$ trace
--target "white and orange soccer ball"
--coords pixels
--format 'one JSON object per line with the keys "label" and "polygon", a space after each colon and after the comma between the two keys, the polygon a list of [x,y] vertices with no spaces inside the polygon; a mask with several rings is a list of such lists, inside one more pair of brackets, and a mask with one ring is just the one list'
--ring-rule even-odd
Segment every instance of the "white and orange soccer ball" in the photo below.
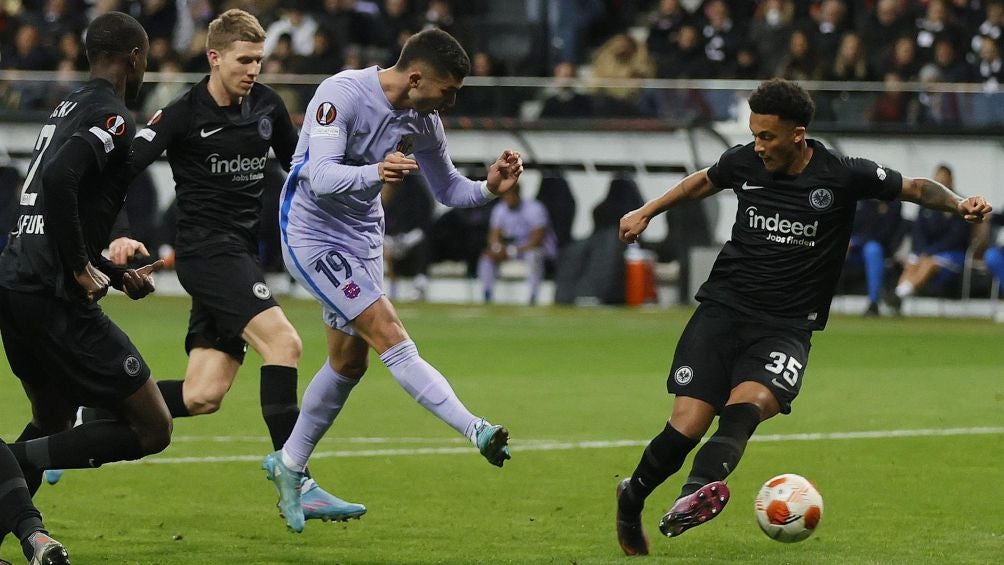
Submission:
{"label": "white and orange soccer ball", "polygon": [[823,509],[823,500],[815,486],[802,476],[794,474],[782,474],[767,481],[761,488],[755,500],[755,513],[759,526],[767,536],[775,540],[788,543],[801,541],[812,535],[821,520]]}

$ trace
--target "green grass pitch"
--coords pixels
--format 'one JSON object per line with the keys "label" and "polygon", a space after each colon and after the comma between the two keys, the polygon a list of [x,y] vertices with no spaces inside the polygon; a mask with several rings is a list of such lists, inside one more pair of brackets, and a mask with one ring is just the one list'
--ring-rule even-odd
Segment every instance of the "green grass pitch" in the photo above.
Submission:
{"label": "green grass pitch", "polygon": [[[445,374],[470,409],[510,428],[513,457],[502,470],[490,466],[447,427],[408,398],[373,355],[370,370],[310,465],[321,486],[370,508],[364,519],[338,525],[311,521],[302,535],[288,533],[276,510],[274,490],[260,469],[260,459],[270,448],[258,408],[258,358],[250,354],[219,414],[176,421],[174,443],[164,452],[143,462],[68,472],[57,486],[43,485],[35,499],[54,535],[68,545],[74,564],[186,564],[615,563],[623,560],[613,529],[615,484],[633,469],[645,444],[662,426],[670,405],[664,378],[689,310],[584,309],[403,305],[399,312],[424,357]],[[721,517],[674,540],[658,537],[657,520],[678,491],[682,476],[674,476],[651,497],[644,517],[654,545],[650,563],[931,564],[991,564],[1004,560],[1004,327],[987,321],[938,319],[866,320],[835,316],[826,332],[816,333],[804,385],[792,413],[762,424],[730,482],[733,499]],[[183,344],[189,305],[186,298],[155,297],[139,302],[109,296],[104,307],[138,345],[158,378],[179,378],[185,367]],[[769,540],[757,529],[751,505],[761,482],[781,472],[803,473],[818,485],[826,506],[819,531],[807,541],[789,546]],[[325,356],[319,308],[312,302],[287,299],[282,303],[305,343],[300,392]],[[28,417],[28,403],[5,362],[1,364],[0,435],[15,438]],[[0,555],[18,563],[22,557],[9,538]]]}

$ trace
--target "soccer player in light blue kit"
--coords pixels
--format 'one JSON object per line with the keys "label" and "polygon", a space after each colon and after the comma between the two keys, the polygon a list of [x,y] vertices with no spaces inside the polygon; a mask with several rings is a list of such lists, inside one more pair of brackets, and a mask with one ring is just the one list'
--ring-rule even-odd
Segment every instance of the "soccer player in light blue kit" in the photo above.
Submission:
{"label": "soccer player in light blue kit", "polygon": [[489,167],[486,182],[471,181],[458,172],[449,158],[445,134],[438,110],[452,106],[470,68],[469,58],[457,41],[446,32],[432,28],[410,37],[394,67],[344,71],[322,82],[307,108],[291,171],[280,198],[280,222],[283,254],[288,271],[323,305],[329,356],[307,387],[295,428],[282,449],[266,456],[263,466],[279,493],[279,507],[291,531],[300,532],[305,526],[299,488],[308,459],[368,367],[368,350],[372,347],[400,385],[423,406],[470,440],[490,463],[500,467],[509,457],[507,429],[472,414],[459,400],[444,376],[422,358],[382,288],[384,223],[380,195],[382,184],[401,182],[407,174],[423,173],[438,202],[454,207],[480,206],[514,188],[524,168],[518,152],[507,150]]}

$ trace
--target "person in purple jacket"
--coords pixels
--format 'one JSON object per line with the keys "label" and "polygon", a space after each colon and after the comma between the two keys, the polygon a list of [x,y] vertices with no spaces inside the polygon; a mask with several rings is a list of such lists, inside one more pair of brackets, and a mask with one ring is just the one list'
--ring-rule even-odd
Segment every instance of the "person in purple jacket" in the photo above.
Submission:
{"label": "person in purple jacket", "polygon": [[394,67],[344,71],[321,82],[308,106],[290,172],[280,198],[280,225],[284,260],[292,276],[322,304],[328,344],[328,359],[313,378],[304,395],[300,416],[283,448],[266,456],[262,466],[278,490],[280,508],[291,531],[299,532],[305,527],[298,487],[313,449],[338,415],[349,394],[368,369],[368,350],[372,347],[400,385],[423,406],[470,440],[490,463],[500,467],[510,458],[507,429],[472,414],[459,400],[445,377],[421,356],[382,288],[383,270],[384,215],[379,196],[384,183],[400,183],[408,174],[423,174],[437,201],[452,207],[477,207],[514,188],[524,168],[519,153],[507,149],[489,166],[486,181],[473,181],[458,173],[449,156],[444,129],[438,111],[452,106],[470,68],[470,60],[460,44],[446,32],[431,28],[410,37]]}
{"label": "person in purple jacket", "polygon": [[500,265],[506,261],[519,260],[525,263],[527,271],[526,277],[529,291],[528,299],[530,306],[537,303],[539,289],[545,273],[545,261],[557,256],[557,240],[551,225],[547,210],[542,203],[534,199],[521,199],[519,184],[503,197],[501,204],[494,207],[491,212],[488,245],[479,259],[478,268],[478,277],[482,287],[485,303],[491,302]]}

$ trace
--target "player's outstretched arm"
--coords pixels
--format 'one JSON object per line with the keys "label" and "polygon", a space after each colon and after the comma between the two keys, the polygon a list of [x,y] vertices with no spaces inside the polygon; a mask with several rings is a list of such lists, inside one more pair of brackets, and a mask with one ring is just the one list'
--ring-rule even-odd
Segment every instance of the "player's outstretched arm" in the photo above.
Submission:
{"label": "player's outstretched arm", "polygon": [[488,169],[487,184],[488,190],[494,195],[499,196],[509,191],[517,182],[524,169],[523,162],[519,153],[515,151],[507,149],[501,155]]}
{"label": "player's outstretched arm", "polygon": [[714,194],[722,190],[712,183],[705,168],[689,175],[673,186],[662,195],[645,203],[642,207],[627,213],[621,218],[619,226],[619,235],[621,240],[627,243],[634,243],[647,227],[651,219],[684,200],[699,200]]}
{"label": "player's outstretched arm", "polygon": [[903,185],[900,199],[916,203],[927,208],[951,212],[961,215],[969,223],[981,223],[992,211],[992,207],[983,196],[975,196],[964,198],[937,181],[931,179],[920,177],[915,178],[903,177]]}

